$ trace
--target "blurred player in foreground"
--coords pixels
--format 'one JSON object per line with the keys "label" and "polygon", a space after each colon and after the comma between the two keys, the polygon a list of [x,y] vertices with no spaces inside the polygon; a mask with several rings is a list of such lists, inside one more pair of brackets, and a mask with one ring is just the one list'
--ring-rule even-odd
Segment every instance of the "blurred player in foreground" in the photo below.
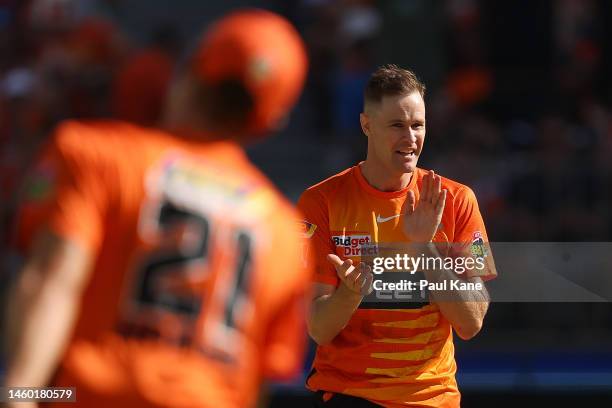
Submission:
{"label": "blurred player in foreground", "polygon": [[[421,247],[431,251],[424,254],[438,260],[437,248],[455,248],[459,254],[477,254],[487,242],[487,236],[474,194],[468,187],[417,167],[425,137],[424,85],[411,72],[392,65],[379,68],[371,77],[365,91],[364,111],[361,115],[361,126],[369,141],[366,160],[306,190],[298,201],[310,233],[316,266],[314,297],[308,331],[319,346],[307,386],[316,393],[315,407],[458,407],[460,399],[456,381],[452,328],[463,339],[470,339],[480,330],[488,307],[487,290],[430,292],[430,301],[417,304],[404,303],[395,309],[363,308],[362,299],[372,288],[373,274],[363,255],[373,256],[387,244],[406,248],[407,253]],[[460,276],[450,269],[424,271],[425,280],[434,283],[461,279],[477,284],[496,275],[489,255],[482,270],[475,269]]]}
{"label": "blurred player in foreground", "polygon": [[76,387],[77,407],[246,407],[254,405],[263,377],[275,379],[294,376],[301,368],[305,327],[304,298],[309,276],[302,267],[300,240],[295,224],[296,214],[261,173],[248,160],[239,143],[274,129],[286,116],[300,94],[308,65],[303,43],[292,26],[280,16],[263,10],[235,11],[212,26],[173,83],[167,103],[164,131],[142,128],[120,122],[66,122],[59,127],[34,174],[21,215],[20,240],[29,254],[13,291],[9,309],[9,366],[5,386],[47,386]]}

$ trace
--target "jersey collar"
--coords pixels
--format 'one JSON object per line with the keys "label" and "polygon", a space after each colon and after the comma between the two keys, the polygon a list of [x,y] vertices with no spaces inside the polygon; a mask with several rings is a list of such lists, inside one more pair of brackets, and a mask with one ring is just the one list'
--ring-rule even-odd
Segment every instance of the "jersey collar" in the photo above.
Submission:
{"label": "jersey collar", "polygon": [[370,185],[364,177],[362,173],[360,164],[364,162],[360,162],[359,164],[353,167],[353,172],[361,189],[367,193],[375,196],[381,198],[389,199],[402,197],[406,196],[407,192],[415,187],[418,177],[422,169],[416,168],[407,187],[401,190],[388,192],[382,191],[379,190]]}

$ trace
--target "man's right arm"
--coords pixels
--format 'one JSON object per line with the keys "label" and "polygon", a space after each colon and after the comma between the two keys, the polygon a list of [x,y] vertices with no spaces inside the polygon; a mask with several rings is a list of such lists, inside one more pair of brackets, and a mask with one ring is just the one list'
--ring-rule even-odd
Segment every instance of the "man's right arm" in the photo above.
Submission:
{"label": "man's right arm", "polygon": [[314,295],[308,322],[308,330],[309,334],[317,344],[322,345],[330,343],[347,324],[362,300],[371,290],[373,275],[370,268],[361,263],[355,268],[350,259],[343,261],[336,255],[330,254],[327,258],[329,262],[333,264],[340,279],[340,283],[337,289],[334,285],[319,283],[314,284]]}
{"label": "man's right arm", "polygon": [[350,259],[342,260],[335,253],[335,249],[332,243],[332,234],[329,227],[329,204],[326,196],[316,189],[308,189],[302,195],[298,203],[298,208],[304,216],[304,238],[307,242],[304,248],[306,248],[305,261],[312,264],[314,270],[313,297],[310,314],[307,322],[309,334],[317,344],[323,345],[331,342],[348,323],[351,317],[359,305],[364,295],[370,292],[373,275],[370,268],[362,264],[355,267]]}

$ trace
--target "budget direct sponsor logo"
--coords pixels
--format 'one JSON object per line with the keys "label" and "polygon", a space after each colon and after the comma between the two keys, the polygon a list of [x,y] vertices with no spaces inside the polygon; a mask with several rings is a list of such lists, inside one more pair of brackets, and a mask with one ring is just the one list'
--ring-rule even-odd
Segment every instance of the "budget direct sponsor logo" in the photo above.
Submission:
{"label": "budget direct sponsor logo", "polygon": [[351,234],[336,235],[332,236],[332,241],[341,254],[345,256],[364,256],[377,255],[378,251],[377,245],[371,241],[371,235],[359,233],[349,233]]}

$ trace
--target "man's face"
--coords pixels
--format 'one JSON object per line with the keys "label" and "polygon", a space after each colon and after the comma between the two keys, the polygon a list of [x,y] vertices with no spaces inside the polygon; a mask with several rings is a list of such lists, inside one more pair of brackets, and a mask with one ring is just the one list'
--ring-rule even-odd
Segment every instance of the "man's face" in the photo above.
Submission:
{"label": "man's face", "polygon": [[368,137],[368,160],[385,170],[399,175],[415,171],[423,146],[425,135],[425,107],[423,99],[419,92],[415,91],[411,93],[394,96],[385,96],[380,103],[374,103],[367,106],[360,118],[363,131]]}

